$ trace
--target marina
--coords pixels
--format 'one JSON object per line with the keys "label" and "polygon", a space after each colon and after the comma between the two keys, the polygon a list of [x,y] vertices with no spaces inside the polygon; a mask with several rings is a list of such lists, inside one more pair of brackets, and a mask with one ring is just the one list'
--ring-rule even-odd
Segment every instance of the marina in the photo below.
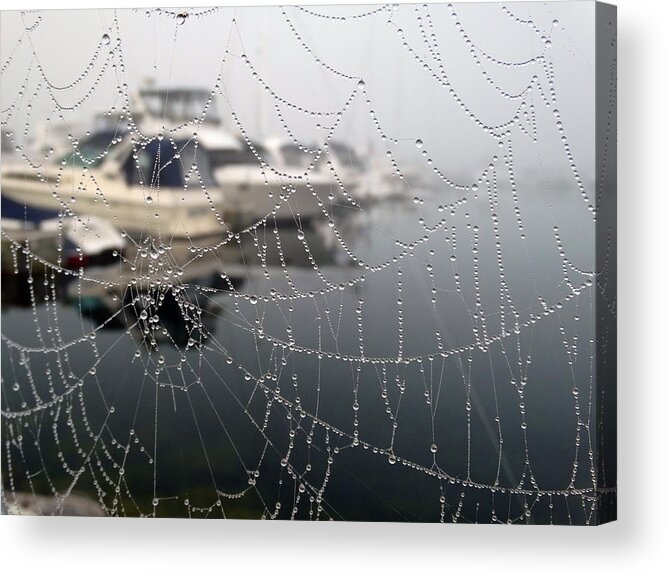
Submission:
{"label": "marina", "polygon": [[595,62],[592,9],[561,2],[556,9],[531,3],[532,21],[513,18],[506,7],[426,5],[384,5],[356,13],[353,8],[293,6],[188,10],[150,9],[21,11],[2,14],[0,90],[2,290],[1,381],[3,451],[1,505],[7,513],[82,514],[111,516],[592,525],[615,517],[615,469],[600,464],[613,433],[598,439],[615,400],[598,381],[614,364],[614,327],[613,239],[600,249],[609,204],[599,203],[599,158],[595,132],[598,86],[582,61]]}
{"label": "marina", "polygon": [[[92,128],[80,139],[69,134],[70,150],[66,153],[62,135],[54,134],[54,144],[33,143],[39,153],[47,150],[43,165],[36,169],[26,157],[31,150],[8,154],[2,165],[2,190],[5,197],[26,207],[26,226],[30,226],[30,210],[49,210],[64,217],[84,218],[91,216],[107,221],[119,231],[131,235],[165,239],[219,236],[262,225],[269,219],[283,225],[306,226],[317,220],[330,220],[336,205],[344,204],[357,209],[382,197],[399,197],[395,191],[387,192],[393,184],[375,171],[366,171],[363,163],[351,147],[335,142],[311,149],[280,138],[268,138],[262,143],[246,140],[226,129],[214,112],[212,95],[197,89],[158,90],[153,88],[139,91],[135,101],[137,110],[128,117],[118,114],[96,115]],[[205,126],[193,126],[190,119],[208,114]],[[18,220],[5,209],[2,220]],[[21,225],[6,223],[5,230]]]}

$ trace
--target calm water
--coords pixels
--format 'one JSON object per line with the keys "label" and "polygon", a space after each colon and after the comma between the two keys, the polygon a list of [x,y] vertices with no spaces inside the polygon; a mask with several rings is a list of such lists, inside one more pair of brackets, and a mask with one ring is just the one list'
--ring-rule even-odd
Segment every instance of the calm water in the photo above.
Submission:
{"label": "calm water", "polygon": [[[591,368],[593,295],[588,287],[572,298],[566,281],[582,286],[588,278],[571,270],[563,275],[562,252],[581,271],[594,268],[593,228],[574,192],[554,192],[551,197],[524,195],[519,206],[526,239],[521,239],[514,205],[506,198],[496,208],[483,189],[453,211],[436,209],[460,199],[451,192],[414,194],[424,202],[387,203],[362,213],[336,213],[336,228],[350,252],[372,267],[388,261],[386,268],[370,272],[354,262],[326,223],[307,229],[302,241],[295,227],[268,228],[235,244],[186,263],[195,254],[182,245],[171,253],[183,267],[182,293],[168,293],[158,313],[164,334],[152,348],[136,325],[139,309],[129,305],[133,296],[149,293],[140,286],[127,287],[128,269],[114,266],[102,273],[115,278],[122,288],[101,297],[84,281],[59,282],[56,308],[43,304],[43,276],[35,272],[36,309],[28,304],[26,275],[3,274],[2,337],[2,407],[6,413],[27,410],[25,417],[3,418],[3,438],[12,440],[11,459],[3,453],[4,488],[47,493],[74,485],[74,491],[86,491],[119,515],[258,517],[427,521],[482,521],[585,522],[591,505],[578,494],[543,493],[592,486],[588,440],[584,423],[595,413]],[[6,341],[40,349],[57,346],[94,332],[95,336],[53,353],[23,353]],[[201,326],[191,330],[177,301],[191,301],[201,312]],[[515,334],[512,308],[526,324]],[[270,301],[272,289],[293,299]],[[345,287],[314,295],[327,283]],[[560,300],[562,307],[541,317],[544,309]],[[63,397],[45,409],[33,409],[54,397]],[[423,231],[444,218],[447,222],[434,232]],[[527,489],[527,494],[502,492],[502,488]],[[435,355],[407,363],[393,359]],[[497,252],[495,228],[500,235],[501,261]],[[124,301],[125,311],[108,320]],[[260,297],[255,305],[246,298],[250,293]],[[292,348],[273,345],[292,340]],[[503,322],[507,333],[497,339]],[[361,443],[352,444],[356,429]]]}

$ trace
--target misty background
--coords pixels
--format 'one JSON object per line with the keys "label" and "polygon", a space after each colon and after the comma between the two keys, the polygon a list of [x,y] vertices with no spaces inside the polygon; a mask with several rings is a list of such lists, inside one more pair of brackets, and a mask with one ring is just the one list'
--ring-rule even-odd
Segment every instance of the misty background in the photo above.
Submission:
{"label": "misty background", "polygon": [[[0,50],[3,63],[12,58],[2,76],[0,99],[4,111],[14,102],[23,83],[29,95],[40,83],[37,61],[55,88],[73,83],[86,68],[104,32],[113,36],[110,46],[102,45],[98,61],[90,74],[72,89],[52,91],[61,106],[72,106],[98,82],[91,96],[75,111],[61,111],[68,122],[92,117],[98,112],[122,105],[117,86],[126,81],[130,96],[148,79],[160,87],[198,87],[212,90],[216,76],[222,71],[224,97],[216,98],[227,128],[237,129],[229,114],[232,107],[251,138],[285,134],[272,98],[240,57],[245,53],[263,81],[283,99],[311,111],[339,112],[362,77],[371,106],[360,92],[344,115],[334,137],[354,145],[361,153],[383,154],[388,145],[381,141],[368,113],[373,108],[386,135],[405,142],[390,147],[399,165],[402,159],[427,167],[412,143],[420,138],[436,164],[444,173],[465,183],[497,150],[497,141],[470,122],[463,109],[402,44],[404,40],[439,74],[438,65],[429,57],[417,26],[419,5],[405,5],[356,19],[352,16],[378,9],[381,5],[358,6],[284,7],[288,18],[311,52],[304,48],[278,7],[220,8],[198,17],[205,9],[46,10],[32,13],[2,12]],[[499,88],[512,95],[521,92],[536,74],[542,86],[548,87],[541,63],[500,67],[479,56],[483,66],[477,66],[455,22],[459,21],[468,37],[486,53],[500,61],[523,63],[548,51],[553,64],[559,109],[580,172],[588,182],[594,175],[594,141],[590,136],[594,127],[594,35],[589,33],[594,16],[594,2],[533,3],[506,4],[520,19],[533,21],[535,26],[553,38],[549,49],[530,26],[511,20],[499,4],[453,4],[456,19],[445,3],[429,5],[445,70],[460,98],[485,124],[498,125],[513,119],[519,100],[506,99],[482,77],[484,69]],[[29,134],[48,116],[58,123],[47,91],[42,89],[35,100],[27,127],[24,109],[5,128],[16,130],[19,143],[25,126]],[[328,120],[309,117],[282,105],[282,115],[296,138],[305,143],[322,140],[315,124]],[[553,117],[535,91],[526,98],[534,107],[540,129],[538,137],[547,148],[558,140]],[[124,78],[111,66],[100,78],[97,73],[119,34],[109,29],[117,14],[122,55],[127,70]],[[567,160],[560,149],[538,159],[546,173],[566,175]],[[515,136],[517,167],[535,164],[534,147]],[[348,80],[316,63],[315,57],[339,72],[354,78]],[[34,25],[40,17],[41,21],[26,40],[24,29]],[[174,15],[189,14],[181,26]],[[346,20],[321,18],[312,13],[340,17]]]}

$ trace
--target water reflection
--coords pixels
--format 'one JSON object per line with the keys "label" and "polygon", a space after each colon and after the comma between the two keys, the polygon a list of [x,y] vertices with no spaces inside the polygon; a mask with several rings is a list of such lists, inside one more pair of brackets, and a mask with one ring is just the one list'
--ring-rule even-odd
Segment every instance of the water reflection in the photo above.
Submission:
{"label": "water reflection", "polygon": [[[319,270],[335,267],[342,270],[352,262],[335,243],[327,225],[313,227],[299,228],[280,227],[279,233],[266,232],[260,245],[256,236],[246,235],[236,241],[220,245],[220,239],[212,238],[206,243],[199,242],[195,247],[191,242],[174,241],[158,256],[143,253],[153,242],[148,239],[140,242],[133,239],[111,265],[81,268],[80,275],[57,276],[56,287],[59,302],[75,308],[98,328],[129,330],[139,344],[146,344],[154,348],[165,342],[186,348],[193,340],[199,342],[216,332],[216,316],[225,312],[218,295],[242,293],[245,282],[263,275],[279,274],[292,269],[308,270],[314,265]],[[29,306],[31,299],[27,287],[28,276],[21,272],[4,274],[3,303],[6,309],[12,306]],[[34,294],[38,300],[47,292],[43,282],[35,282],[42,290]],[[157,259],[169,255],[155,265],[142,265],[142,260]]]}
{"label": "water reflection", "polygon": [[[572,245],[587,246],[586,230],[565,202],[555,208],[561,215],[543,209],[541,203],[526,201],[521,212],[539,260],[534,260],[511,220],[512,210],[500,210],[502,260],[500,268],[494,236],[492,195],[421,190],[414,195],[420,202],[387,202],[367,210],[338,208],[334,227],[325,221],[306,226],[264,225],[243,234],[161,245],[151,237],[128,237],[127,245],[111,265],[69,270],[68,275],[32,273],[34,288],[25,301],[26,273],[3,276],[3,335],[24,346],[35,345],[33,323],[51,330],[48,342],[82,342],[67,347],[63,394],[71,393],[68,381],[84,381],[83,421],[119,447],[139,446],[124,458],[121,497],[101,497],[112,514],[150,514],[156,493],[160,515],[187,516],[282,516],[283,484],[310,493],[316,506],[320,486],[326,486],[317,514],[336,518],[435,521],[444,516],[466,522],[475,518],[456,508],[463,492],[468,505],[507,516],[527,506],[536,521],[583,522],[589,511],[585,504],[569,508],[559,490],[570,481],[574,462],[576,485],[589,485],[591,468],[575,447],[584,441],[576,425],[580,405],[594,405],[587,362],[569,363],[559,326],[576,338],[578,355],[590,357],[591,316],[586,277],[578,277],[574,296],[561,281],[562,269],[549,221],[559,218],[558,233]],[[53,373],[58,364],[47,354],[31,359],[31,374]],[[78,457],[61,432],[52,449],[45,438],[41,449]],[[37,376],[32,382],[41,403],[58,392],[48,390],[49,381]],[[571,248],[566,254],[581,270],[590,264],[588,252]],[[525,479],[532,476],[550,495],[537,502]],[[534,322],[511,317],[502,307],[508,292],[514,307]],[[3,405],[14,410],[31,403],[3,393]],[[27,446],[23,452],[26,469],[43,466]],[[10,347],[3,355],[3,374],[20,351]],[[557,313],[544,312],[543,302],[563,302]],[[401,486],[397,493],[383,477],[386,472]],[[116,460],[114,447],[104,456]],[[27,384],[14,372],[20,388]],[[295,516],[306,518],[305,506]]]}

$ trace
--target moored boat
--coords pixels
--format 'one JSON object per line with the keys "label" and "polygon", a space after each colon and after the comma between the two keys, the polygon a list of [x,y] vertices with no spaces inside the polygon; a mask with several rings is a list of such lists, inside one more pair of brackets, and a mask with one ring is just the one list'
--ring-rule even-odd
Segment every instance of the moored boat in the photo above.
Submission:
{"label": "moored boat", "polygon": [[[78,147],[57,164],[34,167],[20,159],[2,162],[2,193],[13,200],[35,208],[55,210],[64,215],[92,215],[111,222],[116,228],[132,236],[150,236],[163,238],[167,241],[174,237],[195,237],[223,234],[232,228],[227,219],[232,215],[223,213],[223,196],[213,180],[206,150],[197,143],[193,135],[180,131],[169,138],[160,135],[140,144],[127,137],[114,139],[104,151],[90,159],[82,156]],[[86,149],[84,140],[81,149]]]}

